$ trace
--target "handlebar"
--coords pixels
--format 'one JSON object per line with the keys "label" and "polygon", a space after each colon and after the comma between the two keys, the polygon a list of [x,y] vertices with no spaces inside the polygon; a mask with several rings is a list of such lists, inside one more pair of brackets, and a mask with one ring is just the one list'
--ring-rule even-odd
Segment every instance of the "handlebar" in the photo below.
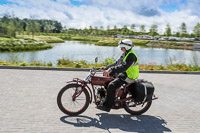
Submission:
{"label": "handlebar", "polygon": [[[91,76],[93,76],[97,73],[95,72],[103,72],[103,76],[106,76],[104,74],[106,73],[104,73],[106,69],[104,68],[100,68],[92,67],[92,68],[89,73],[85,78],[84,80],[87,82],[89,82],[91,80]],[[113,75],[108,76],[110,77],[114,77],[114,78],[117,76]]]}
{"label": "handlebar", "polygon": [[101,68],[96,68],[96,71],[99,72],[103,72],[107,69]]}
{"label": "handlebar", "polygon": [[93,67],[90,71],[90,73],[86,76],[85,81],[88,82],[90,81],[91,77],[92,75],[93,77],[96,73],[97,72],[104,72],[104,69],[100,68],[97,68]]}
{"label": "handlebar", "polygon": [[90,71],[92,72],[96,72],[94,73],[99,72],[103,72],[107,69],[101,68],[97,68],[93,67]]}

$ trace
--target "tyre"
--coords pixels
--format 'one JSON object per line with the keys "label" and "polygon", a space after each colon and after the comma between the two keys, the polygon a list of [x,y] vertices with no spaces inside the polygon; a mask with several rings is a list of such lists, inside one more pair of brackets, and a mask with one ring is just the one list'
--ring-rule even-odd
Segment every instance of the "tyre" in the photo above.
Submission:
{"label": "tyre", "polygon": [[[88,91],[85,88],[85,90],[81,92],[80,89],[81,91],[82,86],[78,84],[69,84],[62,88],[58,94],[57,99],[57,103],[60,110],[64,113],[71,116],[75,116],[80,114],[82,113],[88,108],[89,104],[89,99],[90,99]],[[73,99],[74,95],[76,95],[75,98],[74,97]]]}
{"label": "tyre", "polygon": [[[144,102],[146,103],[142,104],[131,102],[125,103],[124,106],[125,111],[133,115],[140,115],[146,112],[150,107],[152,103],[152,101],[147,101],[149,102]],[[131,104],[133,105],[130,105]]]}

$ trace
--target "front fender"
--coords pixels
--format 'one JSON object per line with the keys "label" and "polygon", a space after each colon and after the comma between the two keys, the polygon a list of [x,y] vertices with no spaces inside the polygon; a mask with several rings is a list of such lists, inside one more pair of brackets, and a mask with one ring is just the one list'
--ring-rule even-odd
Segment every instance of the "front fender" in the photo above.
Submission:
{"label": "front fender", "polygon": [[86,82],[77,78],[75,79],[74,79],[71,81],[65,82],[68,84],[78,84],[82,86],[82,90],[83,89],[85,88],[88,92],[90,97],[90,105],[92,102],[92,92],[90,88],[88,86]]}

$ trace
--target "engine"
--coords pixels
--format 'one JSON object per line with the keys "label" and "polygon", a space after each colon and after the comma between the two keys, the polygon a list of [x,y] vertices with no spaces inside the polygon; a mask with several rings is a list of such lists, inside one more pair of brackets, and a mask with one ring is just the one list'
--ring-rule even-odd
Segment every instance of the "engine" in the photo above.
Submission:
{"label": "engine", "polygon": [[103,105],[104,101],[105,102],[107,94],[106,90],[104,86],[95,86],[95,89],[97,89],[96,100],[99,105]]}

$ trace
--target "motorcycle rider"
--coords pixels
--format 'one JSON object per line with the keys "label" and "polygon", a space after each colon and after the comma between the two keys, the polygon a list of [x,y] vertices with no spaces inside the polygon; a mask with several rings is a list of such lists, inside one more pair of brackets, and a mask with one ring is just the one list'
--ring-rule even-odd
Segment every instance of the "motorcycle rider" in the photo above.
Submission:
{"label": "motorcycle rider", "polygon": [[134,46],[131,40],[129,39],[119,40],[118,46],[123,52],[123,53],[119,59],[115,62],[113,64],[109,65],[106,67],[105,68],[104,76],[111,76],[117,74],[116,78],[111,82],[109,84],[107,88],[107,97],[105,103],[104,102],[103,106],[97,106],[98,109],[109,112],[111,109],[111,108],[114,103],[115,93],[117,88],[118,88],[124,84],[130,83],[134,81],[134,79],[138,78],[139,74],[139,68],[137,55],[135,53],[132,49]]}

